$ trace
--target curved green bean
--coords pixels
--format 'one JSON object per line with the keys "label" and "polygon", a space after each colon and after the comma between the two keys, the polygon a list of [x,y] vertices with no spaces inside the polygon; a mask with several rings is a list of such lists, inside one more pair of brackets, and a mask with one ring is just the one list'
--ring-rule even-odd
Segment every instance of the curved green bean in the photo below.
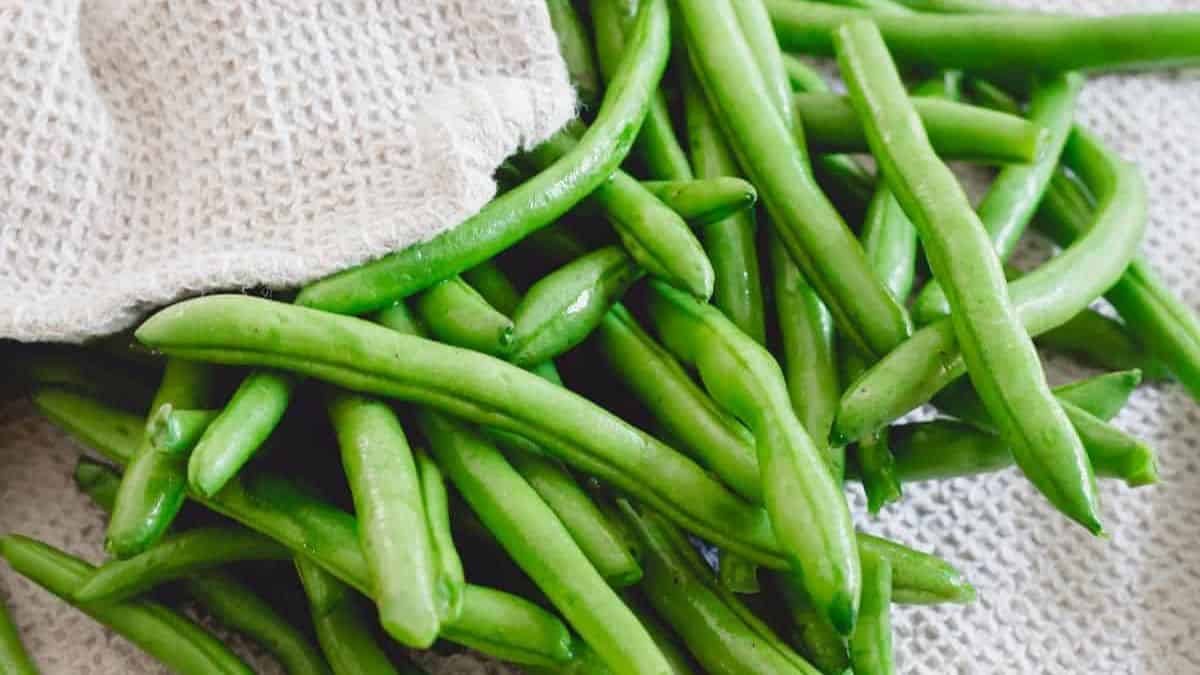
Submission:
{"label": "curved green bean", "polygon": [[424,451],[415,451],[414,456],[421,487],[422,498],[435,558],[438,589],[437,596],[443,599],[439,612],[443,622],[453,622],[461,615],[466,583],[462,562],[452,536],[447,492],[440,469]]}
{"label": "curved green bean", "polygon": [[669,19],[665,0],[646,0],[627,42],[627,48],[596,117],[578,144],[536,177],[492,201],[474,216],[427,242],[421,243],[361,266],[338,273],[307,286],[297,297],[296,303],[329,311],[357,314],[375,310],[489,259],[536,229],[549,224],[606,181],[627,155],[669,57]]}
{"label": "curved green bean", "polygon": [[[1075,103],[1085,79],[1078,74],[1067,73],[1041,79],[1033,89],[1028,114],[1030,120],[1046,130],[1042,152],[1028,164],[1005,167],[996,177],[977,209],[980,220],[1001,260],[1008,259],[1046,192],[1073,125]],[[943,290],[935,280],[922,290],[913,308],[913,320],[920,325],[949,312],[949,306]]]}
{"label": "curved green bean", "polygon": [[[122,481],[116,500],[106,536],[106,548],[118,558],[130,557],[148,549],[162,536],[182,505],[186,486],[186,456],[155,447],[148,432],[144,432]],[[165,404],[180,409],[203,408],[208,406],[212,387],[212,370],[210,366],[178,359],[169,359],[159,388],[150,407],[150,411],[159,411]]]}
{"label": "curved green bean", "polygon": [[[937,154],[947,160],[953,159],[1022,164],[1046,157],[1047,134],[1041,122],[1023,119],[1017,116],[952,101],[929,98],[915,98],[913,104],[929,136],[929,140]],[[833,153],[860,152],[867,150],[867,138],[862,123],[855,114],[853,107],[846,98],[822,93],[799,93],[794,95],[793,101],[811,144],[813,152]],[[1056,154],[1047,161],[1051,170],[1056,162]]]}
{"label": "curved green bean", "polygon": [[438,563],[424,506],[423,492],[412,452],[394,411],[384,402],[346,392],[333,392],[328,398],[327,409],[340,445],[343,467],[349,484],[359,525],[360,544],[366,558],[381,624],[394,639],[408,646],[426,648],[436,639],[440,625],[440,608],[448,606],[449,597],[437,597],[439,591],[447,590],[438,584]]}
{"label": "curved green bean", "polygon": [[[1070,319],[1121,278],[1135,251],[1146,221],[1146,191],[1137,170],[1113,155],[1088,135],[1078,131],[1073,134],[1064,150],[1064,161],[1078,172],[1100,197],[1092,225],[1083,236],[1039,268],[1009,285],[1007,293],[1026,332],[1034,337]],[[910,339],[880,361],[848,388],[841,399],[834,435],[852,441],[928,401],[945,386],[966,372],[950,319],[940,319],[917,331]]]}
{"label": "curved green bean", "polygon": [[610,246],[599,249],[556,270],[531,286],[512,314],[515,327],[515,345],[510,361],[521,366],[531,366],[554,358],[578,345],[595,329],[609,309],[643,273],[619,247]]}
{"label": "curved green bean", "polygon": [[151,548],[131,558],[107,562],[88,575],[74,593],[73,600],[85,604],[120,602],[130,599],[166,582],[188,576],[194,572],[239,561],[264,560],[285,560],[291,557],[289,551],[275,541],[257,533],[240,528],[196,528],[165,538]]}
{"label": "curved green bean", "polygon": [[754,55],[739,31],[728,31],[738,20],[728,0],[680,0],[677,4],[684,26],[692,65],[745,172],[758,189],[786,248],[833,314],[840,331],[871,355],[886,353],[905,338],[910,330],[906,313],[869,270],[860,245],[814,181],[803,144],[793,134],[800,134],[800,126],[789,129],[780,113],[763,113],[771,104],[773,94],[760,73]]}
{"label": "curved green bean", "polygon": [[956,69],[999,75],[1025,76],[1032,72],[1054,72],[1139,67],[1180,66],[1200,62],[1200,13],[1139,14],[1093,17],[1025,13],[980,15],[897,14],[892,12],[872,12],[798,0],[765,0],[782,47],[790,51],[827,55],[834,54],[833,31],[849,21],[869,20],[877,24],[896,60],[909,66]]}
{"label": "curved green bean", "polygon": [[586,110],[593,109],[601,97],[602,89],[598,68],[591,44],[585,27],[571,0],[546,0],[551,25],[556,35],[560,51],[567,66],[569,77],[576,90],[581,106]]}
{"label": "curved green bean", "polygon": [[109,603],[76,603],[71,599],[74,591],[93,570],[89,564],[43,543],[18,535],[0,536],[0,553],[15,571],[75,606],[90,617],[112,629],[173,670],[184,675],[212,675],[218,673],[235,673],[241,675],[252,675],[252,671],[231,650],[191,621],[159,604],[144,600]]}
{"label": "curved green bean", "polygon": [[513,321],[487,303],[481,295],[458,275],[440,282],[415,296],[412,301],[412,307],[428,331],[438,340],[471,349],[505,359],[516,347],[515,329]]}
{"label": "curved green bean", "polygon": [[848,639],[850,659],[855,675],[889,675],[894,672],[890,614],[892,579],[892,569],[887,559],[874,555],[863,556],[863,592],[860,621]]}
{"label": "curved green bean", "polygon": [[21,641],[20,636],[4,604],[0,601],[0,670],[11,675],[36,675],[37,671]]}
{"label": "curved green bean", "polygon": [[1088,308],[1065,323],[1038,336],[1035,341],[1039,346],[1080,358],[1084,363],[1107,370],[1140,370],[1147,380],[1164,380],[1170,378],[1170,372],[1162,362],[1149,353],[1134,337],[1130,329],[1123,323]]}
{"label": "curved green bean", "polygon": [[590,646],[615,672],[663,675],[669,668],[650,636],[590,563],[551,510],[493,446],[475,431],[431,411],[418,410],[415,417],[439,463],[471,507],[518,565],[528,574]]}
{"label": "curved green bean", "polygon": [[[734,175],[714,173],[696,179],[675,181],[643,181],[642,185],[653,194],[674,210],[694,228],[702,228],[719,222],[753,207],[757,200],[757,192],[752,184]],[[691,138],[689,125],[689,141],[694,145],[696,141]],[[693,158],[696,152],[692,149]]]}
{"label": "curved green bean", "polygon": [[782,370],[766,350],[736,328],[719,311],[658,283],[651,283],[648,311],[667,349],[698,370],[703,384],[717,404],[746,424],[753,434],[760,468],[763,499],[781,549],[817,607],[824,612],[839,631],[848,634],[854,625],[859,585],[857,548],[849,512],[838,485],[825,467],[825,458],[813,443],[793,411]]}

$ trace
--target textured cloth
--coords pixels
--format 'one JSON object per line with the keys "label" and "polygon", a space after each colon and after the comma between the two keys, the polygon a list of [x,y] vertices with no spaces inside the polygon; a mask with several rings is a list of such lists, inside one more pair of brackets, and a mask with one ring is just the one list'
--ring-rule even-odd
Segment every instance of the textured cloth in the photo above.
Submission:
{"label": "textured cloth", "polygon": [[[874,519],[867,516],[859,488],[851,488],[858,522],[863,528],[936,553],[959,566],[977,586],[980,599],[970,607],[895,608],[894,619],[898,672],[915,675],[1143,675],[1200,673],[1200,556],[1195,555],[1200,522],[1200,409],[1176,383],[1142,387],[1115,423],[1146,440],[1160,452],[1161,485],[1132,490],[1110,480],[1102,481],[1105,522],[1112,539],[1097,541],[1056,513],[1015,470],[946,482],[905,485],[905,500]],[[1079,118],[1122,155],[1140,166],[1148,182],[1151,218],[1144,246],[1145,254],[1186,304],[1200,312],[1200,115],[1200,81],[1194,72],[1102,76],[1088,83]],[[0,410],[0,529],[38,536],[94,561],[100,561],[104,519],[71,485],[70,475],[81,447],[35,414],[26,402],[15,402]],[[36,658],[48,675],[108,675],[164,672],[149,657],[0,565],[0,591]],[[1090,13],[1132,11],[1134,4],[1119,0],[1025,1],[1026,6]],[[509,673],[491,662],[467,656],[428,657],[432,673]],[[1200,11],[1200,1],[1140,1],[1139,11]],[[1055,384],[1088,374],[1065,359],[1047,356]],[[261,652],[241,641],[235,643],[265,673],[281,672]],[[1050,248],[1032,236],[1018,263],[1044,256]]]}
{"label": "textured cloth", "polygon": [[492,172],[504,157],[545,138],[573,116],[575,101],[542,0],[293,0],[288,2],[124,0],[0,0],[0,338],[76,341],[130,326],[145,310],[196,292],[252,286],[295,286],[425,239],[463,220],[494,196]]}

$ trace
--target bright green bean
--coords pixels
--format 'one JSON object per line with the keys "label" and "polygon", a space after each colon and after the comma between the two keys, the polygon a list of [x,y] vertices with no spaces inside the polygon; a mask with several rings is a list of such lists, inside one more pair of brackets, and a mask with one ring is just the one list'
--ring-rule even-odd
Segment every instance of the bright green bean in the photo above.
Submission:
{"label": "bright green bean", "polygon": [[631,258],[618,247],[610,246],[599,249],[560,268],[535,283],[527,292],[513,313],[516,343],[510,360],[517,365],[531,366],[554,358],[578,345],[595,329],[609,309],[642,274]]}
{"label": "bright green bean", "polygon": [[596,117],[578,144],[536,177],[499,197],[466,221],[432,239],[309,285],[296,297],[297,304],[337,312],[359,314],[386,307],[393,302],[487,260],[535,230],[549,224],[606,181],[625,158],[663,72],[669,53],[669,19],[665,0],[646,0],[627,42],[627,48]]}
{"label": "bright green bean", "polygon": [[346,392],[334,392],[329,395],[327,407],[341,450],[342,463],[349,485],[359,526],[360,544],[366,559],[381,623],[388,634],[401,643],[412,647],[427,648],[436,640],[440,625],[441,608],[449,605],[449,597],[438,597],[438,565],[425,510],[422,490],[413,455],[395,412],[384,402]]}
{"label": "bright green bean", "polygon": [[37,671],[21,641],[20,636],[4,604],[0,601],[0,670],[9,675],[36,675]]}
{"label": "bright green bean", "polygon": [[176,454],[189,454],[207,428],[220,413],[215,410],[176,410],[168,403],[153,414],[147,424],[147,432],[150,437],[150,443],[161,451]]}
{"label": "bright green bean", "polygon": [[469,584],[465,590],[463,615],[455,622],[443,627],[442,637],[485,653],[519,664],[534,666],[550,666],[567,669],[583,658],[583,650],[575,647],[569,630],[557,617],[519,596],[494,589]]}
{"label": "bright green bean", "polygon": [[116,603],[76,604],[71,600],[73,593],[94,568],[85,562],[42,543],[19,535],[0,536],[0,553],[16,572],[72,604],[89,616],[112,629],[181,675],[212,675],[218,673],[236,673],[242,675],[252,675],[252,671],[232,651],[191,621],[159,604],[145,600],[128,601]]}
{"label": "bright green bean", "polygon": [[781,368],[765,349],[736,328],[721,312],[659,283],[651,283],[648,311],[666,348],[699,372],[702,382],[717,404],[747,425],[755,439],[765,505],[778,541],[794,572],[801,577],[809,595],[840,631],[847,634],[854,625],[859,585],[857,548],[846,502],[831,474],[825,470],[825,458],[813,443],[793,411]]}
{"label": "bright green bean", "polygon": [[568,73],[577,93],[581,106],[586,110],[593,109],[601,97],[602,88],[598,69],[590,40],[582,21],[571,0],[545,0],[551,23],[556,35],[560,51],[567,66]]}
{"label": "bright green bean", "polygon": [[[1144,185],[1135,169],[1112,154],[1087,134],[1076,130],[1064,150],[1064,159],[1100,197],[1090,228],[1069,247],[1042,266],[1009,285],[1008,294],[1028,335],[1036,336],[1071,319],[1120,278],[1139,243],[1146,219],[1146,198]],[[843,395],[835,425],[835,435],[850,441],[882,426],[922,404],[965,371],[950,319],[943,319],[927,325],[857,380]]]}
{"label": "bright green bean", "polygon": [[677,3],[684,26],[692,65],[744,171],[757,188],[788,251],[831,311],[841,332],[870,354],[885,354],[906,337],[910,329],[906,314],[870,271],[860,245],[814,181],[803,144],[799,143],[800,125],[789,128],[778,112],[771,114],[772,93],[761,74],[753,53],[739,31],[728,31],[738,20],[728,0],[681,0]]}
{"label": "bright green bean", "polygon": [[1108,370],[1122,370],[1139,369],[1148,380],[1164,380],[1170,378],[1170,373],[1162,362],[1155,358],[1138,342],[1125,324],[1088,308],[1065,323],[1038,336],[1035,343],[1042,347],[1079,357],[1084,363]]}
{"label": "bright green bean", "polygon": [[461,616],[466,583],[462,563],[452,536],[447,493],[441,471],[424,451],[415,451],[414,455],[421,486],[422,498],[429,531],[429,535],[435,556],[438,590],[436,596],[443,600],[439,612],[443,622],[452,622]]}
{"label": "bright green bean", "polygon": [[[913,103],[929,135],[929,141],[942,158],[1021,164],[1045,157],[1046,132],[1040,124],[1011,115],[965,104],[929,98],[917,98]],[[866,134],[849,101],[844,98],[827,94],[799,93],[794,96],[794,102],[814,152],[861,152],[867,149]],[[1048,163],[1052,170],[1056,160],[1052,158]]]}
{"label": "bright green bean", "polygon": [[491,306],[502,313],[510,316],[519,304],[521,297],[520,293],[493,259],[489,260],[464,272],[462,276]]}
{"label": "bright green bean", "polygon": [[[295,565],[309,602],[311,617],[322,649],[335,675],[392,675],[400,672],[375,641],[350,588],[313,562],[301,556],[296,556]],[[416,666],[404,669],[411,673],[420,673]]]}
{"label": "bright green bean", "polygon": [[551,510],[493,446],[478,433],[437,413],[419,409],[415,416],[440,465],[474,511],[518,565],[526,572],[587,643],[615,672],[664,675],[670,668],[652,640],[638,621],[590,563]]}
{"label": "bright green bean", "polygon": [[148,550],[130,558],[107,562],[90,574],[76,590],[73,599],[84,604],[121,602],[130,599],[166,582],[188,576],[197,571],[240,561],[265,560],[285,560],[291,557],[286,548],[263,535],[240,528],[196,528],[165,538]]}
{"label": "bright green bean", "polygon": [[[143,438],[139,443],[123,479],[109,524],[105,547],[118,558],[130,557],[148,549],[162,536],[182,505],[186,486],[186,467],[187,457],[155,447],[148,432],[143,432]],[[212,370],[210,366],[178,359],[169,359],[159,388],[150,407],[150,411],[159,411],[165,404],[180,409],[203,408],[208,407],[212,386]]]}
{"label": "bright green bean", "polygon": [[863,555],[879,555],[888,559],[892,568],[892,599],[893,603],[918,605],[948,603],[965,604],[973,602],[976,596],[976,591],[955,568],[935,556],[912,549],[891,541],[863,533],[858,533],[859,548]]}
{"label": "bright green bean", "polygon": [[1097,17],[1032,14],[945,15],[872,12],[797,0],[766,0],[781,46],[790,51],[829,55],[835,50],[831,32],[847,22],[867,19],[877,24],[896,60],[910,66],[957,69],[990,74],[1024,76],[1036,72],[1190,65],[1200,60],[1200,13],[1137,14]]}
{"label": "bright green bean", "polygon": [[515,349],[514,324],[510,319],[487,303],[480,294],[460,277],[456,276],[440,282],[415,296],[412,301],[414,311],[431,334],[438,340],[505,359]]}
{"label": "bright green bean", "polygon": [[[1072,128],[1076,100],[1085,78],[1077,74],[1068,73],[1040,80],[1034,88],[1028,113],[1030,119],[1046,131],[1040,155],[1032,163],[1005,167],[997,176],[977,209],[980,220],[988,234],[1001,261],[1009,258],[1047,189]],[[923,289],[914,306],[913,318],[919,325],[950,312],[943,289],[934,281]]]}
{"label": "bright green bean", "polygon": [[[1141,380],[1140,370],[1109,373],[1053,388],[1053,392],[1060,401],[1071,403],[1104,420],[1110,420],[1120,411]],[[948,414],[983,429],[995,432],[995,426],[968,380],[959,380],[946,388],[935,400],[938,406]]]}
{"label": "bright green bean", "polygon": [[192,488],[207,496],[215,495],[255,454],[278,425],[288,406],[298,379],[286,374],[259,370],[246,377],[219,415],[209,426],[197,444],[188,462],[188,480]]}
{"label": "bright green bean", "polygon": [[[643,181],[642,185],[653,194],[678,213],[694,228],[702,228],[719,222],[753,207],[757,199],[757,193],[752,184],[734,175],[714,173],[697,179],[681,181]],[[691,139],[689,126],[689,140],[694,144],[695,140]],[[737,164],[730,164],[733,169]]]}
{"label": "bright green bean", "polygon": [[789,579],[781,576],[777,579],[776,587],[783,598],[788,610],[789,628],[791,632],[791,642],[818,670],[826,675],[844,675],[849,669],[849,656],[845,640],[834,628],[824,616],[817,611],[801,589]]}
{"label": "bright green bean", "polygon": [[870,554],[863,557],[863,576],[864,582],[860,621],[848,641],[851,664],[856,675],[889,675],[894,672],[890,614],[892,579],[891,564],[884,558]]}

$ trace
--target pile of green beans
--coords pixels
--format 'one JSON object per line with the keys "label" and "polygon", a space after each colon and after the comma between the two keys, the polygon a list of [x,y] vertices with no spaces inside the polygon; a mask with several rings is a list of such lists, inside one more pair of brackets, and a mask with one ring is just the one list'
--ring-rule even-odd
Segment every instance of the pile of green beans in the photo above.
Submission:
{"label": "pile of green beans", "polygon": [[[443,235],[299,288],[292,304],[232,293],[185,300],[154,313],[134,335],[77,348],[23,345],[0,361],[43,414],[113,464],[81,458],[75,484],[109,515],[106,561],[96,567],[20,534],[0,534],[0,555],[15,569],[183,674],[250,672],[233,651],[162,603],[161,587],[177,585],[222,623],[260,642],[291,674],[421,673],[387,641],[415,650],[452,642],[544,675],[893,674],[892,606],[973,602],[976,591],[957,569],[937,557],[856,530],[843,482],[860,482],[872,517],[884,518],[911,482],[960,478],[1017,466],[1060,512],[1097,534],[1104,533],[1097,478],[1146,487],[1159,481],[1155,449],[1121,429],[1118,415],[1145,379],[1200,397],[1200,322],[1136,253],[1147,221],[1147,189],[1137,171],[1074,120],[1087,71],[1200,63],[1200,14],[1075,17],[1009,12],[972,0],[544,0],[580,105],[580,119],[500,167],[501,196]],[[261,599],[240,576],[268,565],[309,608],[295,617]],[[1105,372],[1053,389],[1048,384],[1035,344],[1077,357]],[[1004,266],[1031,223],[1062,248],[1044,265],[1019,273]],[[4,607],[0,606],[0,671],[36,672]],[[986,196],[973,208],[947,161],[974,161],[996,171]],[[834,56],[849,95],[839,97],[806,58]],[[900,418],[929,402],[938,415],[916,423]],[[716,570],[696,550],[697,541],[718,550]],[[1107,297],[1117,318],[1089,307]]]}

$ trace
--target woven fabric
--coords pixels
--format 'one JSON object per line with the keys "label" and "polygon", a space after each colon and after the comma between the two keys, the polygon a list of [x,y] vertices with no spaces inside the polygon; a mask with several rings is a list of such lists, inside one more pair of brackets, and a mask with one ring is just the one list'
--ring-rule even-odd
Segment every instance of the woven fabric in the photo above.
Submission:
{"label": "woven fabric", "polygon": [[73,341],[131,326],[145,310],[189,294],[222,288],[294,286],[424,240],[470,216],[494,195],[493,170],[505,156],[544,139],[573,116],[575,101],[543,1],[537,0],[297,0],[288,2],[124,0],[0,1],[0,338]]}
{"label": "woven fabric", "polygon": [[[1112,539],[1095,540],[1054,512],[1015,470],[975,478],[905,486],[905,500],[872,520],[857,488],[850,491],[860,526],[938,554],[960,566],[979,589],[979,600],[970,607],[895,608],[894,619],[898,672],[916,675],[995,675],[1012,673],[1058,675],[1147,675],[1200,672],[1200,560],[1194,550],[1200,523],[1200,409],[1177,384],[1158,384],[1141,388],[1115,423],[1150,442],[1160,452],[1161,485],[1133,490],[1111,481],[1102,482],[1105,522]],[[1200,85],[1195,72],[1097,76],[1085,89],[1079,119],[1126,158],[1139,164],[1148,182],[1151,216],[1143,251],[1188,306],[1200,312],[1200,200],[1195,189],[1200,179]],[[71,486],[70,473],[82,448],[40,418],[22,401],[0,408],[0,530],[36,535],[93,561],[100,560],[104,518]],[[45,673],[103,675],[165,672],[134,648],[0,565],[0,591]],[[422,657],[433,673],[483,675],[513,671],[486,660],[466,655]],[[1025,0],[1024,6],[1085,13],[1133,11],[1133,4],[1117,0]],[[1066,359],[1047,354],[1048,369],[1055,384],[1089,374]],[[1200,0],[1141,0],[1137,11],[1200,11]],[[279,672],[271,661],[243,640],[234,644],[267,674]],[[1051,249],[1032,235],[1018,262],[1038,259]]]}

